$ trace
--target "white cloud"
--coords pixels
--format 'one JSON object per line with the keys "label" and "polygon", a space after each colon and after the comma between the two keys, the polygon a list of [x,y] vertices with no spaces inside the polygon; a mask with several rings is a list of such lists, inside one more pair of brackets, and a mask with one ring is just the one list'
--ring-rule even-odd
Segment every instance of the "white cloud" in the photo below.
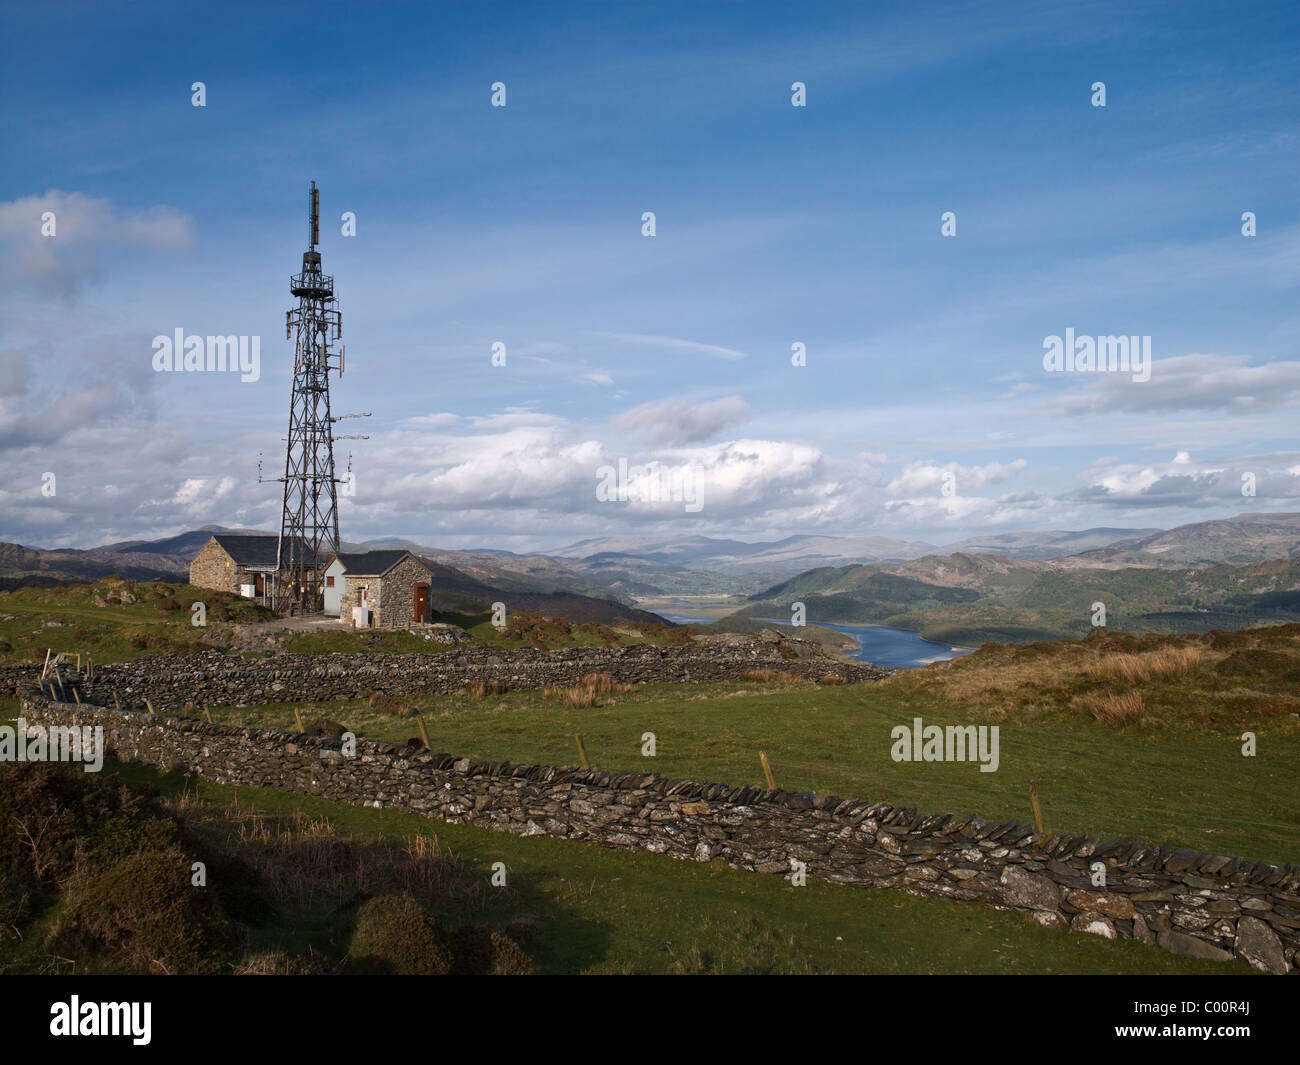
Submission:
{"label": "white cloud", "polygon": [[1280,361],[1252,367],[1244,356],[1193,354],[1153,359],[1150,379],[1144,382],[1134,381],[1130,375],[1119,373],[1074,374],[1070,383],[1078,388],[1050,406],[1068,415],[1113,411],[1142,412],[1170,412],[1182,410],[1214,410],[1240,415],[1299,406],[1300,402],[1300,361]]}
{"label": "white cloud", "polygon": [[994,462],[981,466],[964,466],[953,461],[942,465],[929,460],[925,460],[909,463],[895,479],[888,484],[886,491],[892,497],[906,497],[939,492],[950,477],[955,489],[955,495],[966,495],[987,485],[1003,482],[1025,471],[1029,467],[1026,459],[1018,459],[1006,464]]}
{"label": "white cloud", "polygon": [[738,360],[746,357],[744,352],[727,347],[667,336],[616,332],[598,334],[621,343],[639,345],[654,348],[677,355],[701,355],[729,360]]}
{"label": "white cloud", "polygon": [[698,403],[682,398],[650,402],[633,408],[614,420],[611,425],[615,430],[636,435],[653,444],[671,445],[700,443],[748,421],[751,415],[749,405],[739,396],[729,396],[715,401]]}
{"label": "white cloud", "polygon": [[[1130,463],[1107,458],[1096,461],[1082,474],[1083,485],[1062,497],[1067,501],[1112,507],[1139,508],[1177,507],[1190,508],[1218,507],[1244,510],[1258,507],[1300,504],[1300,466],[1295,465],[1295,454],[1244,456],[1227,460],[1199,461],[1186,451],[1179,451],[1167,462]],[[1243,483],[1254,484],[1254,496],[1243,495]]]}
{"label": "white cloud", "polygon": [[[193,242],[190,217],[166,205],[155,205],[134,213],[123,212],[106,199],[52,189],[40,196],[28,196],[0,205],[0,280],[9,286],[32,285],[46,292],[72,293],[82,282],[96,275],[100,250],[125,247],[157,251],[181,251]],[[48,212],[54,215],[55,236],[43,235],[43,217]]]}

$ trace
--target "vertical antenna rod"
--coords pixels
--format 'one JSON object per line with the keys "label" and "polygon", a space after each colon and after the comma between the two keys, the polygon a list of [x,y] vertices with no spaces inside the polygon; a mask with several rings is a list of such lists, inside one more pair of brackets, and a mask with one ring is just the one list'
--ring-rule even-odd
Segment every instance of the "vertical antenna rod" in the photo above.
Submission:
{"label": "vertical antenna rod", "polygon": [[310,249],[314,252],[319,241],[319,192],[313,180],[310,195],[310,237],[309,241]]}

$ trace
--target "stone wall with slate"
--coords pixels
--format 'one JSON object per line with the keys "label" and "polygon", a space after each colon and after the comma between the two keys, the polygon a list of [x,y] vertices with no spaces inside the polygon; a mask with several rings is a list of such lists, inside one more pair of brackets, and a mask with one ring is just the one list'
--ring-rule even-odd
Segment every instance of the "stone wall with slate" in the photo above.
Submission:
{"label": "stone wall with slate", "polygon": [[[782,640],[772,643],[749,639],[742,645],[701,645],[662,649],[645,644],[608,648],[526,649],[498,650],[476,646],[432,654],[282,654],[260,659],[245,659],[218,653],[180,656],[152,655],[131,661],[95,666],[93,680],[80,679],[79,697],[100,705],[144,710],[146,698],[156,711],[181,709],[187,705],[246,705],[294,700],[305,702],[362,699],[375,692],[400,697],[457,693],[474,680],[503,682],[510,690],[575,685],[588,673],[606,673],[620,683],[708,682],[741,679],[745,671],[768,668],[816,681],[830,674],[846,682],[878,680],[895,671],[865,663],[834,660],[806,641]],[[0,667],[0,690],[15,691],[39,677],[40,666]]]}
{"label": "stone wall with slate", "polygon": [[[795,860],[806,863],[807,874],[831,881],[978,902],[1025,912],[1045,926],[1156,943],[1175,953],[1225,961],[1236,956],[1269,973],[1295,972],[1300,958],[1300,869],[1122,840],[1101,844],[1095,838],[1036,833],[1031,825],[917,811],[838,797],[668,779],[647,773],[616,774],[567,768],[489,763],[369,741],[356,741],[355,756],[346,757],[335,740],[58,702],[25,691],[21,707],[28,723],[102,726],[111,757],[184,772],[222,784],[281,789],[347,803],[389,808],[524,835],[545,835],[701,861],[720,859],[735,867],[788,876]],[[1093,887],[1091,866],[1105,864],[1106,887]]]}

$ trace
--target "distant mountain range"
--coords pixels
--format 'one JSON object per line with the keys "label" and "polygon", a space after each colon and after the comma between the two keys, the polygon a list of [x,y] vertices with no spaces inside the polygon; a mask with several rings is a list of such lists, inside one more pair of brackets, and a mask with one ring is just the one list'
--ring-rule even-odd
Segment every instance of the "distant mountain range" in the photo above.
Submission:
{"label": "distant mountain range", "polygon": [[[1125,567],[1192,567],[1300,558],[1300,514],[1247,513],[1231,519],[1188,524],[1171,530],[1106,528],[998,533],[969,538],[944,546],[879,536],[846,537],[803,535],[756,543],[708,537],[586,539],[546,553],[524,555],[487,547],[471,551],[447,550],[394,537],[344,545],[345,550],[403,546],[496,590],[521,594],[564,594],[602,598],[629,605],[639,598],[687,596],[756,595],[793,578],[847,566],[879,565],[895,574],[945,586],[974,563],[994,570],[1011,562],[1040,564],[1047,569],[1115,569]],[[136,579],[184,577],[192,557],[214,532],[258,532],[212,525],[163,539],[125,541],[83,550],[48,550],[0,543],[0,588],[21,583],[60,583],[94,579],[114,572]],[[936,569],[946,573],[935,583]]]}

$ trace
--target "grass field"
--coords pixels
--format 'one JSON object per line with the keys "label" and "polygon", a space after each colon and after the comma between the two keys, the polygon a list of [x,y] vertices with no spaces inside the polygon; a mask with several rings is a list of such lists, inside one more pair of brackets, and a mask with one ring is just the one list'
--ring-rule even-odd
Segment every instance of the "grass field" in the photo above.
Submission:
{"label": "grass field", "polygon": [[[1300,758],[1300,733],[1293,724],[1259,727],[1257,755],[1243,758],[1240,738],[1228,731],[1115,729],[1083,716],[1000,721],[1000,769],[989,774],[968,763],[895,763],[890,759],[891,729],[916,717],[937,724],[989,723],[987,713],[953,704],[907,685],[820,686],[809,683],[733,683],[709,685],[648,685],[599,697],[600,706],[575,708],[537,692],[432,698],[419,702],[434,749],[484,760],[570,765],[578,763],[574,735],[581,732],[592,765],[612,771],[651,770],[665,776],[743,785],[762,783],[758,751],[768,751],[780,787],[880,801],[938,812],[976,813],[987,818],[1029,820],[1028,781],[1036,781],[1048,827],[1067,832],[1121,836],[1273,861],[1300,862],[1300,824],[1294,768]],[[403,743],[418,734],[417,722],[358,703],[298,704],[305,722],[321,716],[340,722],[361,735]],[[212,707],[214,720],[294,731],[293,703],[250,708]],[[643,733],[654,732],[657,750],[654,759],[640,755]]]}
{"label": "grass field", "polygon": [[[449,919],[470,919],[503,928],[525,948],[537,973],[973,973],[1053,973],[1254,974],[1245,963],[1220,964],[1180,957],[1134,941],[1111,941],[1042,928],[1019,915],[970,904],[812,881],[799,889],[780,878],[733,870],[718,862],[699,864],[656,855],[617,852],[570,841],[511,835],[433,821],[413,815],[338,804],[279,792],[226,787],[135,766],[110,766],[125,782],[158,785],[189,821],[211,818],[221,808],[243,824],[254,827],[260,815],[308,822],[309,837],[349,854],[347,845],[386,840],[407,853],[445,857],[487,885],[494,862],[506,863],[508,886],[473,894],[468,915],[464,885],[443,905]],[[310,951],[331,967],[342,960],[349,930],[330,900],[308,895],[257,925],[245,950],[251,955],[274,951],[301,956]],[[47,921],[29,929],[23,943],[0,943],[0,960],[19,969],[41,957]],[[59,971],[72,971],[70,962],[53,960]]]}
{"label": "grass field", "polygon": [[[488,694],[210,708],[216,720],[294,731],[294,714],[337,721],[367,737],[403,742],[419,733],[413,712],[423,713],[433,748],[487,760],[574,765],[578,732],[595,767],[738,784],[760,783],[759,750],[769,753],[779,786],[999,819],[1029,820],[1028,782],[1035,780],[1049,829],[1163,843],[1276,862],[1300,862],[1300,815],[1294,767],[1300,759],[1300,625],[1164,639],[1101,632],[1084,641],[1012,647],[989,645],[975,654],[872,684],[826,685],[770,678],[706,685],[638,685],[574,699],[569,691]],[[1063,934],[976,906],[813,882],[798,890],[780,878],[537,837],[517,838],[386,811],[335,805],[299,796],[238,789],[239,800],[278,815],[300,810],[357,839],[435,836],[440,847],[483,871],[503,860],[511,871],[511,889],[487,916],[508,926],[544,971],[651,972],[1224,972],[1239,969],[1177,958],[1137,943]],[[1000,731],[999,769],[983,774],[976,763],[894,763],[891,729],[917,717],[929,724],[996,724]],[[258,932],[265,948],[340,950],[327,920],[306,911]],[[172,793],[188,787],[204,802],[229,803],[235,790],[125,767],[130,778],[154,780]],[[641,756],[644,733],[655,734],[656,757]],[[1256,754],[1242,755],[1242,732],[1255,733]],[[17,712],[11,699],[0,716]]]}

